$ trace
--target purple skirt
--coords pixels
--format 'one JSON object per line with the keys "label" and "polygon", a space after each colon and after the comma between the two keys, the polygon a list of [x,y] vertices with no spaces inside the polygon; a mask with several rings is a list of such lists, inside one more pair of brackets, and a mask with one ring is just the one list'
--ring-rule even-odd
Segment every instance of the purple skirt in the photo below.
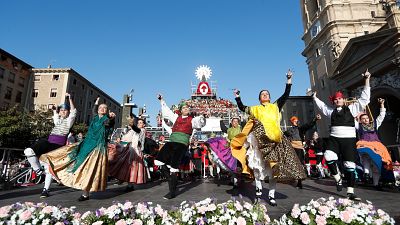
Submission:
{"label": "purple skirt", "polygon": [[219,137],[215,137],[217,138],[211,138],[206,142],[211,150],[216,154],[221,162],[232,172],[236,172],[237,170],[237,159],[232,156],[231,151],[229,144],[225,138]]}

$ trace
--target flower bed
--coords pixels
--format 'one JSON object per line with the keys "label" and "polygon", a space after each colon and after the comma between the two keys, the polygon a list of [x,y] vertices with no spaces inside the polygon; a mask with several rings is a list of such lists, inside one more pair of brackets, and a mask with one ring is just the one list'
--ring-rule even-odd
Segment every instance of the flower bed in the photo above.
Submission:
{"label": "flower bed", "polygon": [[117,225],[159,225],[164,224],[168,225],[189,224],[197,225],[206,224],[224,225],[275,224],[314,224],[318,225],[333,224],[375,224],[377,225],[394,224],[394,220],[386,213],[378,208],[377,211],[370,202],[366,203],[360,203],[345,199],[335,199],[331,196],[329,199],[321,198],[315,201],[313,200],[306,205],[295,204],[291,212],[282,216],[279,221],[277,220],[271,222],[265,205],[261,204],[254,205],[250,203],[233,199],[222,203],[217,203],[215,199],[206,199],[196,203],[182,202],[178,208],[170,210],[165,210],[159,205],[155,205],[151,202],[134,204],[131,202],[119,203],[117,202],[107,208],[100,208],[93,212],[89,211],[82,214],[75,211],[75,207],[65,208],[54,206],[50,206],[44,203],[39,203],[35,204],[30,202],[22,203],[18,203],[6,206],[0,208],[0,225],[5,224],[24,224],[37,225],[41,224],[45,225],[49,224],[64,225],[62,224],[76,225],[80,224],[87,225],[91,224],[96,225],[106,224]]}
{"label": "flower bed", "polygon": [[195,224],[199,225],[206,224],[213,224],[218,225],[227,224],[236,224],[240,225],[253,224],[266,224],[270,223],[270,219],[267,213],[267,209],[265,205],[261,204],[254,205],[247,202],[243,202],[233,199],[223,203],[217,204],[215,199],[206,198],[205,200],[195,203],[190,204],[185,201],[181,203],[180,207],[176,210],[169,212],[178,224]]}
{"label": "flower bed", "polygon": [[31,202],[26,202],[24,203],[18,203],[11,205],[5,206],[0,208],[0,224],[34,224],[48,225],[53,224],[57,225],[66,224],[80,224],[81,216],[79,213],[75,212],[75,207],[65,208],[53,206],[49,206],[44,203],[39,203],[35,204]]}
{"label": "flower bed", "polygon": [[333,224],[337,225],[348,224],[359,225],[364,224],[387,225],[395,224],[395,220],[382,210],[376,208],[369,202],[365,203],[352,201],[347,199],[335,199],[331,197],[327,199],[322,198],[315,200],[317,201],[312,200],[306,205],[299,206],[299,204],[295,204],[290,213],[283,215],[279,221],[275,221],[276,224],[284,225],[313,224],[320,225]]}

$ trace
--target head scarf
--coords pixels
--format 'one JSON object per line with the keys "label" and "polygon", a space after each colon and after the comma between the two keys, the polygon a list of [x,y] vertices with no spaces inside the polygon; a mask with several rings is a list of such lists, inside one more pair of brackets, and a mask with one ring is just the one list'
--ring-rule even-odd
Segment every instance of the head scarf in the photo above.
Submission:
{"label": "head scarf", "polygon": [[342,92],[338,91],[335,93],[335,94],[330,96],[329,99],[333,104],[334,102],[334,100],[340,98],[344,98],[344,96]]}
{"label": "head scarf", "polygon": [[185,102],[181,102],[178,107],[179,107],[179,111],[181,111],[184,106],[187,106],[188,108],[188,104]]}
{"label": "head scarf", "polygon": [[70,106],[69,105],[64,103],[64,104],[59,105],[59,109],[61,109],[70,110]]}

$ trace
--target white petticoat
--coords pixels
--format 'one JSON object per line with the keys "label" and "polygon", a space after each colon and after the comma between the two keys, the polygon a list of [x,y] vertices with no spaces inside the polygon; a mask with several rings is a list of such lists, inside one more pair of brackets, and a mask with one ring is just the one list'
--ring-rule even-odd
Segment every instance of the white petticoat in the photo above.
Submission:
{"label": "white petticoat", "polygon": [[249,168],[251,168],[252,169],[256,180],[265,180],[267,177],[272,176],[272,170],[268,163],[266,163],[262,156],[262,155],[258,147],[258,142],[252,132],[248,135],[246,142],[245,141],[244,145],[247,149],[246,154]]}

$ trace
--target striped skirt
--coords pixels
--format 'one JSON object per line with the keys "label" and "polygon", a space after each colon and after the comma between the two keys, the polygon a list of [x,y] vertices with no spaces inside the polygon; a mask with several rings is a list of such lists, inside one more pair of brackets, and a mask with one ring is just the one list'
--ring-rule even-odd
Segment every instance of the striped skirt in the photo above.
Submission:
{"label": "striped skirt", "polygon": [[133,183],[138,184],[142,184],[147,182],[148,176],[148,171],[145,165],[143,154],[142,152],[137,153],[134,149],[128,146],[124,146],[112,144],[108,145],[109,161],[109,175],[114,177],[121,181]]}

